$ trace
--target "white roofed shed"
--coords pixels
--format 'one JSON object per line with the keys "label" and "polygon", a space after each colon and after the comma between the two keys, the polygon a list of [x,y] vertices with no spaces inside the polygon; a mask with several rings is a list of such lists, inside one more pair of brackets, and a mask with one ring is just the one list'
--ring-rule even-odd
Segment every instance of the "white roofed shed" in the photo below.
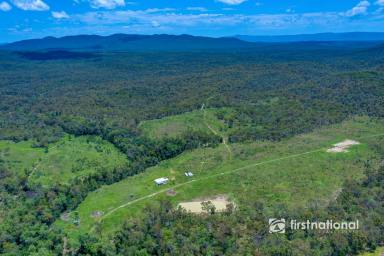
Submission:
{"label": "white roofed shed", "polygon": [[165,177],[160,177],[162,178],[158,178],[153,181],[158,185],[161,185],[166,184],[169,180],[169,179]]}

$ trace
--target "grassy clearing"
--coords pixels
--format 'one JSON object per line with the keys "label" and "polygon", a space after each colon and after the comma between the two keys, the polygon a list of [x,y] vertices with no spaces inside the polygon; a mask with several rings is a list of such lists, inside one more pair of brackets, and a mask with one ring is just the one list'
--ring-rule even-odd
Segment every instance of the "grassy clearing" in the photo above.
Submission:
{"label": "grassy clearing", "polygon": [[4,141],[0,141],[0,162],[3,163],[6,168],[14,172],[21,173],[30,171],[34,166],[38,160],[42,158],[45,154],[44,149],[40,148],[32,148],[33,142],[29,141],[25,141],[17,143],[10,141],[6,141],[2,140]]}
{"label": "grassy clearing", "polygon": [[[150,168],[145,172],[109,186],[105,186],[90,194],[77,210],[81,223],[77,226],[61,220],[56,224],[66,229],[73,237],[79,233],[93,231],[96,224],[104,235],[116,230],[125,220],[139,214],[145,204],[154,202],[163,197],[169,197],[175,206],[180,202],[218,195],[226,195],[241,208],[248,207],[250,203],[256,200],[263,201],[268,205],[282,204],[288,207],[304,207],[307,203],[315,201],[324,205],[333,197],[343,182],[349,178],[358,179],[362,177],[363,161],[372,156],[371,146],[379,141],[378,137],[368,137],[375,134],[384,134],[384,123],[361,117],[340,124],[279,142],[258,142],[246,144],[232,144],[233,158],[227,158],[227,152],[224,144],[216,148],[203,148],[184,153],[173,159],[165,161],[154,167]],[[333,145],[346,139],[354,139],[362,144],[350,147],[349,152],[333,154],[325,151]],[[159,177],[167,177],[171,180],[168,184],[161,186],[156,186],[153,180]],[[185,177],[184,172],[188,170],[194,173],[193,178]],[[166,193],[168,189],[172,189],[176,193],[170,196]],[[95,217],[95,212],[103,214]]]}
{"label": "grassy clearing", "polygon": [[36,148],[32,147],[33,142],[25,142],[15,143],[7,141],[0,141],[0,158],[6,165],[11,170],[19,172],[24,171],[29,174],[29,182],[32,184],[40,184],[44,186],[49,186],[56,183],[67,183],[73,178],[88,175],[101,169],[110,169],[125,164],[127,160],[112,144],[96,136],[88,136],[74,137],[68,135],[56,143],[49,145],[48,149]]}
{"label": "grassy clearing", "polygon": [[384,247],[382,247],[378,248],[375,252],[367,252],[359,255],[362,256],[380,256],[384,255]]}
{"label": "grassy clearing", "polygon": [[50,146],[47,154],[40,159],[35,166],[30,176],[30,182],[46,185],[54,184],[56,182],[66,183],[75,177],[85,176],[102,169],[112,169],[115,167],[124,165],[127,161],[124,155],[119,152],[112,144],[96,136],[84,136],[78,137],[68,136],[60,141]]}
{"label": "grassy clearing", "polygon": [[178,137],[190,132],[196,132],[212,133],[212,131],[208,128],[207,124],[215,130],[221,133],[225,133],[228,131],[228,127],[223,120],[219,119],[219,117],[225,117],[226,115],[230,115],[234,113],[234,111],[228,108],[214,109],[205,109],[205,118],[203,110],[197,110],[190,112],[178,115],[171,116],[160,119],[145,121],[140,124],[140,129],[143,134],[149,138],[158,139],[165,137]]}

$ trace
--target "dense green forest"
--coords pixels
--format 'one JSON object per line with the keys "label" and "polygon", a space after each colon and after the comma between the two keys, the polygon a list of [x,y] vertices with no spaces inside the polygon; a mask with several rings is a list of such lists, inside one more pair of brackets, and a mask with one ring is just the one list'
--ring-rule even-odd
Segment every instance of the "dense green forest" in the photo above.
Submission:
{"label": "dense green forest", "polygon": [[245,124],[243,129],[233,132],[230,140],[239,141],[250,139],[277,139],[313,129],[318,126],[340,121],[353,114],[383,115],[381,85],[383,78],[383,67],[379,57],[384,53],[381,47],[365,49],[320,49],[301,49],[299,44],[296,51],[289,44],[286,49],[265,48],[248,52],[242,51],[237,53],[229,52],[179,53],[98,53],[96,58],[40,61],[30,61],[17,54],[1,53],[0,85],[1,101],[1,138],[19,140],[30,138],[37,138],[41,145],[56,140],[65,132],[76,134],[101,134],[110,140],[118,140],[121,132],[135,138],[138,123],[143,120],[153,119],[197,109],[204,103],[212,107],[231,106],[239,111],[238,119]]}
{"label": "dense green forest", "polygon": [[[371,224],[359,234],[345,234],[289,233],[284,236],[266,236],[263,206],[258,202],[252,202],[252,209],[197,216],[172,208],[168,201],[147,208],[143,217],[125,225],[115,236],[112,244],[93,235],[81,236],[77,248],[67,249],[64,231],[51,226],[63,213],[77,207],[91,191],[144,171],[148,167],[192,149],[217,146],[224,140],[220,136],[200,130],[188,131],[176,137],[156,138],[145,136],[140,129],[140,123],[200,109],[202,105],[212,108],[231,108],[232,115],[217,115],[229,128],[228,143],[245,143],[253,141],[277,141],[345,120],[355,115],[365,115],[375,118],[384,118],[384,49],[382,45],[363,44],[358,47],[347,43],[327,44],[296,43],[292,44],[264,44],[250,49],[184,52],[99,52],[75,53],[59,51],[51,52],[16,52],[0,51],[0,140],[31,143],[33,148],[49,153],[50,147],[67,136],[98,136],[112,144],[127,158],[126,163],[73,178],[69,183],[58,181],[48,187],[30,181],[28,167],[15,172],[5,161],[8,150],[0,151],[0,253],[7,255],[57,255],[61,254],[96,255],[179,255],[183,253],[201,255],[351,255],[366,249],[373,249],[383,241],[383,168],[366,163],[367,178],[363,181],[353,181],[346,183],[340,196],[326,208],[305,209],[303,216],[318,218],[333,216],[345,218],[364,216]],[[275,211],[284,212],[287,217],[299,214],[277,207]],[[383,149],[377,145],[377,151],[383,156]]]}

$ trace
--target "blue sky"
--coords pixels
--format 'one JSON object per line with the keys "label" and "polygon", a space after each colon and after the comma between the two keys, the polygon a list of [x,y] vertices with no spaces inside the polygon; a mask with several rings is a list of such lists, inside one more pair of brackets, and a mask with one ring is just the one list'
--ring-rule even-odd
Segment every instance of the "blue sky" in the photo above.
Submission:
{"label": "blue sky", "polygon": [[0,42],[8,42],[22,39],[80,34],[98,34],[105,35],[117,33],[153,34],[157,33],[205,35],[210,36],[228,36],[237,34],[262,35],[292,34],[328,32],[373,31],[384,31],[384,0],[236,0],[112,0],[0,0]]}

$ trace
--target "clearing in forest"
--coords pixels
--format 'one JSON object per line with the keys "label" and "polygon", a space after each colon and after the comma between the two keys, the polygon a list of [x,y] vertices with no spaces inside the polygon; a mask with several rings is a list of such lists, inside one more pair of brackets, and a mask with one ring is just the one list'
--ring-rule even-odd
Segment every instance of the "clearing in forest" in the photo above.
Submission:
{"label": "clearing in forest", "polygon": [[46,149],[33,147],[33,141],[27,141],[16,143],[8,141],[0,141],[0,159],[7,169],[17,171],[24,171],[28,176],[28,182],[32,185],[40,184],[44,186],[50,186],[57,183],[67,183],[74,178],[88,175],[101,170],[112,170],[117,167],[124,166],[127,162],[126,157],[121,153],[110,143],[96,136],[82,136],[78,137],[67,135],[55,143],[49,145]]}
{"label": "clearing in forest", "polygon": [[[228,153],[228,158],[232,158],[232,152],[228,142],[228,137],[234,125],[233,120],[235,119],[236,113],[232,108],[206,108],[203,103],[201,109],[181,114],[153,120],[142,122],[139,127],[144,136],[154,139],[183,137],[191,133],[196,132],[215,135],[221,137],[223,145],[225,146]],[[229,122],[233,123],[230,128]]]}
{"label": "clearing in forest", "polygon": [[203,205],[205,204],[203,203],[208,203],[212,204],[215,208],[215,212],[221,212],[226,210],[228,205],[232,203],[226,196],[217,196],[215,197],[202,199],[198,199],[187,202],[182,202],[177,205],[189,212],[196,213],[200,213],[207,212],[207,209],[204,209]]}
{"label": "clearing in forest", "polygon": [[[267,208],[276,204],[284,205],[289,208],[305,207],[308,203],[314,201],[326,205],[346,179],[359,179],[363,177],[364,161],[375,156],[375,144],[383,143],[384,123],[364,117],[358,117],[351,120],[278,142],[265,141],[261,142],[230,144],[234,156],[230,159],[225,145],[221,145],[215,148],[201,148],[185,152],[175,158],[164,161],[156,166],[149,168],[144,172],[111,185],[105,186],[89,194],[76,210],[79,216],[80,222],[79,226],[60,220],[55,224],[62,227],[73,237],[92,231],[97,223],[105,235],[116,230],[129,218],[140,215],[146,204],[155,203],[162,198],[167,198],[176,206],[182,202],[190,202],[197,198],[206,198],[213,195],[228,195],[238,208],[254,207],[251,202],[262,201]],[[348,154],[330,154],[325,151],[337,142],[344,141],[347,137],[359,141],[360,145],[352,147]],[[152,181],[157,178],[169,176],[171,169],[175,179],[162,186],[156,186]],[[96,219],[91,217],[94,211],[100,211],[104,213],[100,218]],[[188,177],[184,174],[186,170],[193,172],[194,177]],[[169,190],[173,190],[173,196],[166,195]]]}
{"label": "clearing in forest", "polygon": [[348,148],[349,148],[354,145],[359,145],[360,143],[356,141],[347,139],[339,143],[334,144],[332,148],[328,149],[327,152],[333,153],[348,152]]}
{"label": "clearing in forest", "polygon": [[361,256],[384,256],[384,247],[380,247],[378,248],[373,252],[366,252],[359,255]]}
{"label": "clearing in forest", "polygon": [[0,163],[6,167],[9,171],[21,173],[24,172],[30,172],[41,158],[45,155],[43,148],[38,148],[34,147],[34,143],[31,141],[24,141],[16,143],[16,142],[5,140],[0,140]]}
{"label": "clearing in forest", "polygon": [[166,137],[178,137],[183,136],[191,132],[198,132],[210,134],[214,134],[220,137],[228,131],[228,127],[225,120],[235,114],[234,110],[228,108],[212,109],[204,109],[196,110],[178,115],[170,116],[160,119],[145,121],[140,124],[140,131],[147,137],[155,139],[160,139]]}

